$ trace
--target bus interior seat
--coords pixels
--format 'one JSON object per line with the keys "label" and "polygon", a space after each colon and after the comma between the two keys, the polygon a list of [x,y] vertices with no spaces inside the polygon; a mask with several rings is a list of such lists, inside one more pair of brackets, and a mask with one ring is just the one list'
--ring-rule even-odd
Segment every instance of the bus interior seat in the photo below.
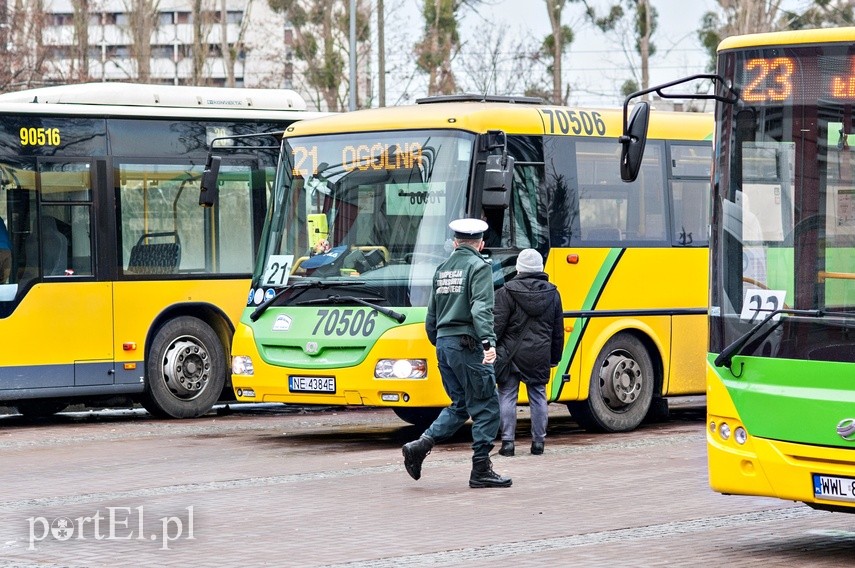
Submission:
{"label": "bus interior seat", "polygon": [[[167,274],[176,272],[180,262],[180,242],[177,232],[164,232],[146,233],[141,236],[136,244],[132,247],[128,264],[128,271],[137,274]],[[145,242],[151,239],[165,239],[170,237],[172,242]]]}
{"label": "bus interior seat", "polygon": [[[39,229],[42,242],[43,257],[42,262],[43,273],[47,276],[64,275],[68,266],[68,238],[58,229],[55,217],[45,215],[41,216]],[[25,250],[28,261],[28,266],[38,266],[38,247],[39,235],[34,230],[28,237],[25,243]]]}

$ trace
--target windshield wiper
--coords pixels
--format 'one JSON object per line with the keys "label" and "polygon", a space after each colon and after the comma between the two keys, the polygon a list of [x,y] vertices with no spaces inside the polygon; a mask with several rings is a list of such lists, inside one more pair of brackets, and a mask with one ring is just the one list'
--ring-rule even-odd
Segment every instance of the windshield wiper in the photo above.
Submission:
{"label": "windshield wiper", "polygon": [[382,298],[373,297],[369,298],[360,298],[352,296],[330,295],[326,298],[318,298],[301,302],[301,305],[324,303],[346,303],[350,302],[360,304],[370,308],[374,309],[384,315],[393,319],[399,323],[403,323],[406,319],[406,315],[400,313],[388,308],[375,303],[384,299]]}
{"label": "windshield wiper", "polygon": [[364,284],[363,282],[357,281],[333,281],[311,280],[299,282],[290,286],[283,287],[268,299],[262,302],[250,315],[250,319],[254,322],[258,320],[262,314],[286,292],[296,289],[299,289],[291,299],[292,300],[302,294],[306,291],[313,288],[324,289],[339,286],[347,286]]}
{"label": "windshield wiper", "polygon": [[[827,312],[820,310],[797,310],[784,308],[773,310],[762,320],[753,326],[745,333],[723,349],[714,361],[715,366],[730,368],[733,357],[739,354],[743,348],[757,333],[761,329],[771,320],[777,315],[782,314],[815,317],[823,317]],[[783,320],[779,320],[776,324],[776,326]]]}

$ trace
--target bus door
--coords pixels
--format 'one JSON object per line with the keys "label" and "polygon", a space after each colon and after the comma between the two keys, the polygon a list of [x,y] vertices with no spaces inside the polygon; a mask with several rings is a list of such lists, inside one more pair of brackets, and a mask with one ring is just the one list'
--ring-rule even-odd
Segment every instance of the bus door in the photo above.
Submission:
{"label": "bus door", "polygon": [[32,359],[33,364],[50,363],[59,371],[62,386],[104,385],[113,383],[112,283],[98,282],[95,277],[95,233],[93,204],[94,196],[94,161],[82,159],[37,158],[36,206],[31,208],[28,221],[29,231],[24,244],[25,271],[34,283],[21,301],[19,310],[23,325],[31,332],[23,334],[20,339],[40,345],[40,349],[21,347]]}

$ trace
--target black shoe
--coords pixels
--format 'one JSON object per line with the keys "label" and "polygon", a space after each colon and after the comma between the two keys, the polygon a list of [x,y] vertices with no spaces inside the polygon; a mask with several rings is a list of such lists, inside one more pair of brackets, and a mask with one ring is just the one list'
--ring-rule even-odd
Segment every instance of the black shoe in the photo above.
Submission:
{"label": "black shoe", "polygon": [[512,486],[512,480],[501,476],[493,471],[491,462],[489,458],[473,458],[473,466],[469,482],[470,488],[508,487]]}
{"label": "black shoe", "polygon": [[542,455],[544,450],[544,442],[538,442],[534,441],[536,442],[532,442],[531,449],[531,454],[534,455]]}
{"label": "black shoe", "polygon": [[421,475],[421,467],[425,458],[431,451],[434,444],[431,438],[423,436],[418,439],[408,443],[403,446],[402,451],[404,458],[404,464],[407,472],[414,480],[418,480]]}
{"label": "black shoe", "polygon": [[507,457],[514,456],[514,441],[502,441],[501,449],[499,450],[498,454]]}

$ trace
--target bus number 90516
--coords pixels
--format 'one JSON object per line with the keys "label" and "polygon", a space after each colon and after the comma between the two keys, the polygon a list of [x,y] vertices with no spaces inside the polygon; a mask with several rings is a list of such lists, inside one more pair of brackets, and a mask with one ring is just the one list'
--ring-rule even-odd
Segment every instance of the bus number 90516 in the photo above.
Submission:
{"label": "bus number 90516", "polygon": [[61,143],[60,129],[56,128],[49,128],[21,127],[19,133],[20,142],[21,146],[59,146]]}

